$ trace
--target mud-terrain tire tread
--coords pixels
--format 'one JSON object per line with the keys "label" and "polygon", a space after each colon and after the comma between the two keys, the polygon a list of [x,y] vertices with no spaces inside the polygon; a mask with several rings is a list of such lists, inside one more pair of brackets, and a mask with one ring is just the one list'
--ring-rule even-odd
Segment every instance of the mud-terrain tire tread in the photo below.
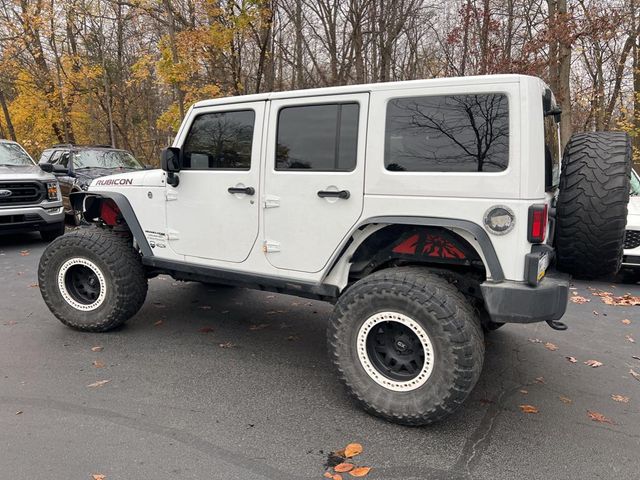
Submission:
{"label": "mud-terrain tire tread", "polygon": [[[148,283],[139,253],[133,248],[131,240],[108,231],[95,228],[84,228],[58,238],[47,247],[40,260],[38,272],[39,285],[44,301],[56,317],[64,324],[77,330],[93,332],[105,332],[121,325],[138,312],[146,298]],[[50,272],[52,262],[55,262],[60,251],[68,248],[76,250],[78,255],[85,255],[102,269],[109,282],[109,286],[115,293],[115,297],[111,298],[105,310],[85,313],[85,319],[90,316],[91,322],[81,321],[65,313],[69,308],[59,293],[54,281],[52,286],[47,277]],[[57,278],[57,271],[53,273],[53,278]],[[84,313],[78,312],[78,317],[82,317]]]}
{"label": "mud-terrain tire tread", "polygon": [[566,146],[562,161],[562,170],[556,214],[557,225],[555,238],[558,269],[580,278],[591,279],[617,273],[621,263],[630,187],[631,143],[628,135],[623,132],[591,132],[573,135]]}
{"label": "mud-terrain tire tread", "polygon": [[[472,305],[458,289],[441,276],[420,267],[401,267],[382,270],[374,273],[351,286],[337,302],[329,324],[327,339],[330,356],[333,365],[352,398],[368,412],[393,422],[411,426],[427,425],[441,420],[460,408],[476,384],[481,372],[484,358],[484,338],[481,325]],[[345,334],[351,324],[355,324],[355,332],[370,314],[363,315],[357,311],[378,300],[386,301],[391,298],[399,299],[433,316],[441,328],[439,335],[446,339],[445,346],[453,360],[453,375],[442,396],[434,395],[430,388],[422,391],[433,378],[417,390],[409,393],[419,395],[420,405],[415,395],[389,391],[373,383],[362,368],[356,356],[354,365],[345,363],[353,360],[339,352],[355,349],[348,344],[356,339]],[[357,384],[361,380],[352,378],[348,371],[355,369],[365,384],[368,380],[372,385],[368,388],[360,388]],[[392,396],[403,397],[406,408],[394,409]],[[408,314],[425,328],[436,348],[432,332],[416,315]],[[439,366],[437,357],[432,376]],[[436,352],[436,357],[443,352]],[[395,306],[390,310],[398,310]]]}

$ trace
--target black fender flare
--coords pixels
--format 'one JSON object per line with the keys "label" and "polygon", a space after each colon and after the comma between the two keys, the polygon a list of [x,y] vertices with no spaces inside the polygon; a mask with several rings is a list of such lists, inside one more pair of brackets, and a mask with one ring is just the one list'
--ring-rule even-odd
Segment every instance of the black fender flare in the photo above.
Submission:
{"label": "black fender flare", "polygon": [[[153,256],[153,252],[130,203],[126,196],[121,193],[106,191],[92,191],[88,192],[74,192],[70,193],[70,202],[74,210],[79,210],[83,211],[83,215],[92,208],[92,205],[87,203],[90,199],[92,204],[96,199],[110,199],[117,205],[129,228],[138,246],[142,255],[148,257]],[[85,215],[85,220],[92,221],[86,217]]]}

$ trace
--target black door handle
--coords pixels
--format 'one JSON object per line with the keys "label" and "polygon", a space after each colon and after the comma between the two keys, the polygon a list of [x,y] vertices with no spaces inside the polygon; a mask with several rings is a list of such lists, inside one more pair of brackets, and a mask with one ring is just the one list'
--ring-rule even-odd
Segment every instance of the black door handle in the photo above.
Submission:
{"label": "black door handle", "polygon": [[342,190],[340,191],[318,191],[317,194],[319,197],[324,198],[331,197],[335,198],[346,199],[350,198],[350,192],[347,190]]}
{"label": "black door handle", "polygon": [[252,187],[229,187],[227,192],[234,194],[238,193],[239,194],[254,195],[256,190]]}

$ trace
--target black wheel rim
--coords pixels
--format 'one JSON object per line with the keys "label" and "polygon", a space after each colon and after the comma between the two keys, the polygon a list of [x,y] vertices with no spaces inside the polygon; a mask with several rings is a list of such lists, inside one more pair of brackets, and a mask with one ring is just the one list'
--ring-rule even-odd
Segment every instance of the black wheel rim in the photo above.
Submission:
{"label": "black wheel rim", "polygon": [[93,270],[83,265],[73,265],[67,270],[65,277],[65,286],[70,296],[77,302],[84,305],[90,305],[97,301],[100,294],[100,282],[97,276]]}
{"label": "black wheel rim", "polygon": [[368,334],[366,340],[367,353],[372,364],[382,375],[394,381],[403,382],[412,380],[419,375],[424,365],[425,353],[423,346],[418,337],[410,328],[399,322],[388,321],[377,324]]}

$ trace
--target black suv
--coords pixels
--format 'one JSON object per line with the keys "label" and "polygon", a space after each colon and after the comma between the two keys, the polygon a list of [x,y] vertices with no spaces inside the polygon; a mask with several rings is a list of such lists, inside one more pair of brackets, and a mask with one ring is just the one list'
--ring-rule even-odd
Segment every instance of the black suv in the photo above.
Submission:
{"label": "black suv", "polygon": [[81,218],[81,212],[75,212],[69,201],[69,193],[86,190],[93,180],[100,177],[133,170],[139,170],[145,168],[129,151],[103,146],[82,146],[63,144],[53,146],[42,153],[39,161],[39,165],[50,164],[47,170],[53,171],[59,182],[62,194],[65,211],[71,218],[76,225],[80,224]]}

